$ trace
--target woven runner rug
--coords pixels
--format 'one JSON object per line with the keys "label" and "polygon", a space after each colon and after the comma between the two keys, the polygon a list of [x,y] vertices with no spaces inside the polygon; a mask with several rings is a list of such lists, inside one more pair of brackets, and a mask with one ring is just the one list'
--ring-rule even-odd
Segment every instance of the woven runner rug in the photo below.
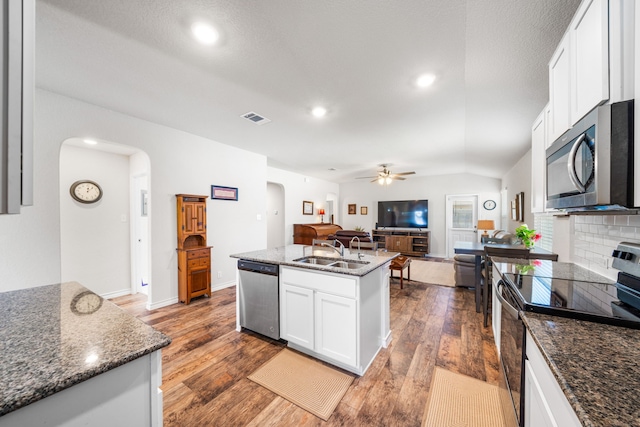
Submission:
{"label": "woven runner rug", "polygon": [[287,349],[284,349],[253,373],[248,378],[298,406],[326,421],[331,415],[353,381],[354,377],[331,368],[318,362]]}
{"label": "woven runner rug", "polygon": [[437,367],[435,367],[422,425],[424,427],[501,427],[505,425],[503,419],[500,398],[500,388],[482,381]]}

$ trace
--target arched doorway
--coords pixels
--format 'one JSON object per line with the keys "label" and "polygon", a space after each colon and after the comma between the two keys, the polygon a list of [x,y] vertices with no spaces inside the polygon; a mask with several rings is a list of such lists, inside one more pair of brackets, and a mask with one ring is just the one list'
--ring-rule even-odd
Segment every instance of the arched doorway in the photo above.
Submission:
{"label": "arched doorway", "polygon": [[[150,251],[147,243],[141,251],[138,240],[149,235],[151,207],[149,185],[150,162],[147,154],[136,148],[104,141],[91,141],[90,145],[80,138],[69,138],[61,144],[59,159],[60,167],[61,281],[76,281],[102,296],[108,298],[140,292],[151,294]],[[70,185],[80,180],[92,180],[102,187],[103,195],[99,201],[90,204],[77,202],[70,195]]]}

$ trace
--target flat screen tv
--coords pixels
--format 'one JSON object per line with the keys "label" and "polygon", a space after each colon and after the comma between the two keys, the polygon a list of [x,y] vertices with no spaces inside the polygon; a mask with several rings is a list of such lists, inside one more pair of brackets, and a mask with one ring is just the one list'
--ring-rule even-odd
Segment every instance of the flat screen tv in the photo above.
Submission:
{"label": "flat screen tv", "polygon": [[378,227],[418,228],[428,228],[428,200],[411,200],[407,201],[378,201]]}

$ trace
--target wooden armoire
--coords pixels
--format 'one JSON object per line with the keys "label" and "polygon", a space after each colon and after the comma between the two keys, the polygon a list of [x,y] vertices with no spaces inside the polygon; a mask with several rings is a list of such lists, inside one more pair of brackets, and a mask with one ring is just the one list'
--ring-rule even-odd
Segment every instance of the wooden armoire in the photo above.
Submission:
{"label": "wooden armoire", "polygon": [[179,301],[189,305],[192,298],[204,295],[209,297],[211,293],[211,246],[207,246],[207,239],[206,235],[207,229],[206,200],[208,196],[177,194],[177,240]]}

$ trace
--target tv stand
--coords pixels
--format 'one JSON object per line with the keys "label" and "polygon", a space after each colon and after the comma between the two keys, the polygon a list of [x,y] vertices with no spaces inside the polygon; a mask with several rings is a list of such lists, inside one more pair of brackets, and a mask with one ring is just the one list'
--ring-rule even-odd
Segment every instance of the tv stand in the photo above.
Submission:
{"label": "tv stand", "polygon": [[388,251],[393,252],[399,252],[402,254],[413,256],[422,256],[430,253],[430,231],[423,229],[396,229],[388,227],[372,230],[372,238],[374,242],[378,242],[378,248],[384,248]]}

